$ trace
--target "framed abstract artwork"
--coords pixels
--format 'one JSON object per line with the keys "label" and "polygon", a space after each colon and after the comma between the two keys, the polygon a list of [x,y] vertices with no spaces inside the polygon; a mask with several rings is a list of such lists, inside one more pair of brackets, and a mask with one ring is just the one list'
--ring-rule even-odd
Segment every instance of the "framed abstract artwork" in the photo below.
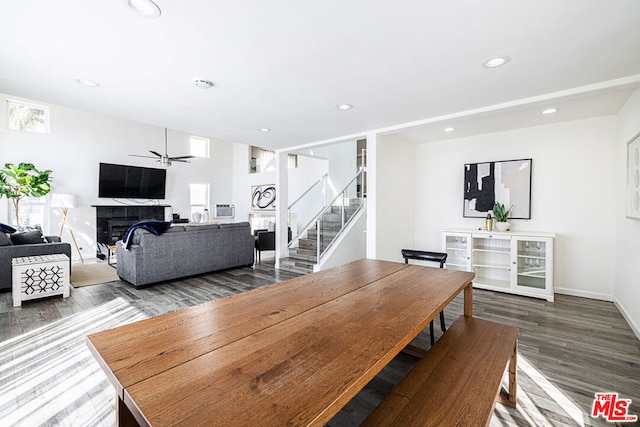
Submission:
{"label": "framed abstract artwork", "polygon": [[512,206],[509,219],[531,219],[531,181],[532,159],[514,160],[464,164],[464,191],[463,216],[471,218],[484,218],[493,207],[495,202],[502,203],[507,207]]}
{"label": "framed abstract artwork", "polygon": [[640,134],[638,134],[628,142],[627,151],[628,175],[628,187],[627,210],[627,218],[640,220]]}
{"label": "framed abstract artwork", "polygon": [[265,185],[258,185],[252,186],[251,191],[251,210],[275,210],[276,204],[276,188],[275,184],[267,184]]}

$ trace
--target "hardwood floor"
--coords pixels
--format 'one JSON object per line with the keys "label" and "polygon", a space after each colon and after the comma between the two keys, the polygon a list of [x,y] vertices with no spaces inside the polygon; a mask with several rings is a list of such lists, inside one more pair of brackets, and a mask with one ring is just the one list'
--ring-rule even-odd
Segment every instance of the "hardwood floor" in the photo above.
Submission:
{"label": "hardwood floor", "polygon": [[[69,299],[57,297],[23,303],[23,308],[12,308],[11,293],[0,294],[0,424],[22,426],[113,426],[115,422],[114,390],[85,346],[84,338],[87,334],[144,318],[190,306],[294,277],[295,273],[274,270],[268,259],[254,269],[242,268],[170,282],[144,289],[138,289],[119,281],[73,289]],[[518,370],[518,406],[515,410],[497,404],[490,426],[588,426],[613,425],[600,418],[594,419],[589,416],[595,392],[613,391],[632,401],[630,413],[640,415],[640,343],[612,303],[559,295],[554,303],[524,297],[474,290],[474,316],[520,327]],[[357,426],[415,363],[416,358],[400,354],[330,422],[329,426]],[[445,317],[449,326],[462,312],[462,298],[458,297],[446,308]],[[428,328],[413,343],[424,348],[429,348]],[[436,320],[436,335],[440,333]]]}

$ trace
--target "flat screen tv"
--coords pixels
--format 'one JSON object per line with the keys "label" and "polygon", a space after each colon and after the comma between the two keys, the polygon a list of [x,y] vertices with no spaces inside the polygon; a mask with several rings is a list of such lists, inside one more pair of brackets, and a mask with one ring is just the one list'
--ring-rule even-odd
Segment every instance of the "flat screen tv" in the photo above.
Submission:
{"label": "flat screen tv", "polygon": [[104,163],[100,163],[99,168],[99,182],[98,197],[112,198],[165,199],[166,175],[166,169],[161,169],[133,166]]}

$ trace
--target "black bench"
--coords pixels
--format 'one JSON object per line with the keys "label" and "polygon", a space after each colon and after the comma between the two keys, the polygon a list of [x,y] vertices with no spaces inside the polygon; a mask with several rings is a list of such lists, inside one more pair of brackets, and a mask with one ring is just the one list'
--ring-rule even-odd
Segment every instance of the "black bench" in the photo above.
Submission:
{"label": "black bench", "polygon": [[[447,258],[447,253],[434,252],[408,249],[402,249],[401,253],[407,265],[409,259],[433,262],[439,263],[441,269],[443,268]],[[444,315],[443,311],[439,312],[441,331],[445,333],[446,329]],[[433,320],[430,323],[430,341],[432,347],[435,341],[434,334],[434,329]]]}
{"label": "black bench", "polygon": [[[391,392],[364,422],[362,426],[474,426],[485,426],[490,423],[496,400],[515,408],[516,402],[516,372],[518,328],[512,327],[471,317],[461,316]],[[507,394],[502,394],[502,381],[508,364],[509,384]]]}

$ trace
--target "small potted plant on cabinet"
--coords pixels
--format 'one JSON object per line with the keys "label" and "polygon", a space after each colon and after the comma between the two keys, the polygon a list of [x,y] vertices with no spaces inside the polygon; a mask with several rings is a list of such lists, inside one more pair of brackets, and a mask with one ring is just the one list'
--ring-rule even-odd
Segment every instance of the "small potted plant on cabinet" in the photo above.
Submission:
{"label": "small potted plant on cabinet", "polygon": [[492,210],[496,221],[495,225],[497,230],[502,231],[508,231],[510,228],[510,224],[508,221],[510,212],[513,207],[514,206],[510,206],[508,210],[503,203],[496,202]]}

